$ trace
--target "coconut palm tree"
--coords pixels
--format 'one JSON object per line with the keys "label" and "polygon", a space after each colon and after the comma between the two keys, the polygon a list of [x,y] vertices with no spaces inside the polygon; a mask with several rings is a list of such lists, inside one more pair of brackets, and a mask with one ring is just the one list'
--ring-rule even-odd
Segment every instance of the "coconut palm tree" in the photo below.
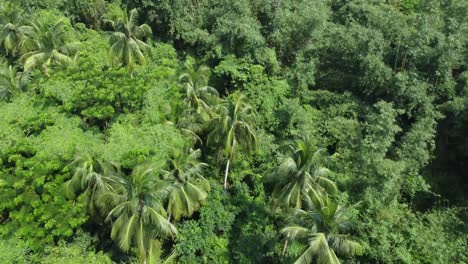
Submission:
{"label": "coconut palm tree", "polygon": [[313,205],[309,211],[298,209],[293,209],[291,215],[287,221],[288,225],[281,230],[281,233],[285,235],[287,240],[296,240],[307,244],[307,248],[303,253],[295,262],[295,264],[307,264],[311,263],[328,264],[339,264],[340,262],[337,256],[347,256],[362,255],[363,248],[357,239],[346,233],[351,225],[351,223],[347,218],[344,209],[336,204],[327,196],[319,201],[312,202]]}
{"label": "coconut palm tree", "polygon": [[280,164],[271,174],[267,176],[267,181],[272,181],[275,185],[273,192],[274,202],[281,207],[286,208],[292,207],[301,208],[304,201],[309,203],[311,198],[320,200],[323,193],[334,194],[337,190],[335,183],[326,177],[331,173],[323,164],[327,157],[325,155],[326,149],[317,149],[309,138],[306,137],[302,139],[296,140],[288,146],[290,153],[282,160]]}
{"label": "coconut palm tree", "polygon": [[209,182],[203,177],[204,169],[209,165],[199,161],[201,154],[200,150],[191,151],[188,154],[179,152],[175,153],[169,164],[170,170],[166,172],[166,178],[173,180],[173,187],[170,192],[167,210],[169,213],[169,219],[172,215],[175,220],[179,220],[182,216],[190,216],[198,209],[200,205],[207,197],[207,193],[210,189]]}
{"label": "coconut palm tree", "polygon": [[212,104],[216,102],[216,100],[219,95],[218,91],[214,88],[208,85],[210,74],[210,68],[203,65],[195,69],[195,62],[190,58],[185,61],[184,66],[182,72],[179,76],[179,81],[185,89],[186,96],[184,101],[187,106],[194,109],[198,113],[207,112]]}
{"label": "coconut palm tree", "polygon": [[129,177],[122,177],[120,183],[120,187],[105,193],[100,196],[101,205],[109,212],[105,220],[112,222],[111,238],[116,241],[121,249],[127,252],[133,247],[137,249],[139,258],[142,263],[146,263],[154,244],[157,239],[169,237],[177,234],[176,228],[167,219],[167,215],[163,205],[164,201],[171,191],[166,182],[160,180],[154,168],[150,166],[136,166]]}
{"label": "coconut palm tree", "polygon": [[210,74],[210,69],[206,66],[195,67],[195,62],[192,58],[188,58],[184,63],[178,75],[178,82],[183,88],[185,93],[184,104],[187,107],[179,117],[177,121],[177,126],[181,131],[183,133],[193,138],[195,142],[202,142],[200,137],[206,130],[210,119],[213,115],[212,106],[218,102],[219,98],[219,94],[215,88],[208,86],[208,82]]}
{"label": "coconut palm tree", "polygon": [[0,45],[5,51],[6,55],[10,55],[14,57],[18,54],[21,49],[23,39],[27,28],[21,25],[23,18],[21,9],[11,3],[8,2],[0,4]]}
{"label": "coconut palm tree", "polygon": [[[168,256],[163,258],[160,256],[155,256],[157,257],[152,256],[152,253],[150,253],[150,255],[147,260],[147,263],[156,264],[173,264],[177,263],[176,260],[177,255],[176,254],[175,252],[171,252]],[[129,264],[135,264],[140,263],[140,260],[137,259],[133,260],[134,259],[130,260]]]}
{"label": "coconut palm tree", "polygon": [[22,57],[24,64],[24,70],[28,71],[32,69],[40,67],[47,73],[50,67],[68,67],[75,64],[77,58],[78,52],[82,45],[80,42],[72,41],[72,33],[73,31],[68,21],[64,18],[56,19],[45,14],[39,16],[34,20],[29,23],[30,25],[24,27],[25,35],[25,40],[28,52],[24,53]]}
{"label": "coconut palm tree", "polygon": [[13,66],[9,65],[5,62],[6,63],[0,63],[0,100],[8,100],[16,94],[25,90],[27,85],[29,81],[29,75],[26,73],[21,73],[16,70]]}
{"label": "coconut palm tree", "polygon": [[24,27],[19,26],[18,24],[8,23],[4,25],[0,25],[1,34],[1,40],[0,44],[2,45],[4,49],[6,54],[15,57],[18,53],[20,49],[21,43],[24,37]]}
{"label": "coconut palm tree", "polygon": [[[172,264],[176,263],[176,259],[177,255],[174,251],[172,252],[168,255],[164,257],[162,255],[162,243],[158,240],[153,240],[152,247],[150,248],[147,260],[147,263],[154,264]],[[135,264],[140,262],[141,260],[137,259],[133,260],[133,259],[128,263],[133,264]]]}
{"label": "coconut palm tree", "polygon": [[120,170],[118,165],[112,163],[108,163],[95,159],[89,154],[85,154],[76,157],[70,165],[74,168],[72,178],[63,184],[63,189],[67,197],[74,198],[79,193],[84,193],[90,196],[89,205],[88,203],[90,211],[94,211],[100,194],[107,192],[112,192],[120,180],[119,173]]}
{"label": "coconut palm tree", "polygon": [[145,65],[145,57],[142,51],[150,51],[149,46],[144,41],[140,40],[152,34],[151,28],[146,24],[138,25],[138,13],[136,9],[132,9],[127,16],[126,12],[121,12],[121,16],[113,20],[106,19],[106,22],[110,23],[115,31],[110,34],[109,40],[110,46],[110,56],[112,65],[115,66],[122,65],[129,68],[132,78],[135,64]]}
{"label": "coconut palm tree", "polygon": [[256,146],[256,137],[254,131],[255,113],[253,108],[246,102],[245,97],[241,94],[235,94],[232,100],[227,100],[222,102],[214,108],[216,115],[211,119],[210,123],[211,131],[208,136],[207,144],[221,147],[227,157],[224,180],[224,188],[227,189],[227,184],[230,162],[237,158],[238,154],[243,150],[248,153],[254,150]]}

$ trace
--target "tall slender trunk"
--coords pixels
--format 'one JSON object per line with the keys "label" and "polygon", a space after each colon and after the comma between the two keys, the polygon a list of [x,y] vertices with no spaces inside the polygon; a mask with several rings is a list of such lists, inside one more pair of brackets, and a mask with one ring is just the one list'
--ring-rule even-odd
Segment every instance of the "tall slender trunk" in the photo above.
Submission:
{"label": "tall slender trunk", "polygon": [[227,190],[227,182],[229,170],[230,160],[229,158],[228,160],[225,171],[224,184],[224,189]]}
{"label": "tall slender trunk", "polygon": [[281,258],[283,258],[286,252],[286,251],[288,244],[288,239],[286,239],[283,245],[283,248],[281,254]]}
{"label": "tall slender trunk", "polygon": [[142,250],[145,252],[141,252],[140,250],[139,262],[143,264],[147,264],[148,254],[146,250]]}

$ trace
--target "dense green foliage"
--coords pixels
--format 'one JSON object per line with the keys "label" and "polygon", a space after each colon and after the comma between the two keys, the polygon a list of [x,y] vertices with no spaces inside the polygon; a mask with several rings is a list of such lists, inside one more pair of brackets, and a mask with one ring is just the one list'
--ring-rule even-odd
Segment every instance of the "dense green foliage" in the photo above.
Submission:
{"label": "dense green foliage", "polygon": [[459,0],[284,0],[280,1],[260,0],[138,0],[9,0],[0,2],[0,263],[467,263],[468,149],[468,1]]}

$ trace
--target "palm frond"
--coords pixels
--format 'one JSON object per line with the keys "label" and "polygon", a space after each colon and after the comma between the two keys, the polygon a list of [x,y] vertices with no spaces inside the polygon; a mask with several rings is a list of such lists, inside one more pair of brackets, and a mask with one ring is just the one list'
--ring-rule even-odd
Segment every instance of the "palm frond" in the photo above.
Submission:
{"label": "palm frond", "polygon": [[331,180],[327,178],[319,176],[316,180],[319,185],[324,188],[327,193],[330,194],[334,194],[338,192],[338,189],[334,181]]}
{"label": "palm frond", "polygon": [[294,263],[295,264],[309,264],[314,262],[315,254],[315,253],[314,249],[309,247],[301,255]]}
{"label": "palm frond", "polygon": [[53,63],[53,64],[58,65],[65,68],[70,66],[74,65],[74,59],[72,58],[55,50],[51,52],[50,58]]}
{"label": "palm frond", "polygon": [[[120,248],[127,252],[129,251],[133,241],[132,241],[135,234],[137,230],[139,222],[139,218],[136,214],[132,214],[127,220],[126,217],[122,217],[118,218],[112,229],[114,230],[114,228],[118,228],[118,231],[112,232],[113,234],[118,233],[118,237],[119,245]],[[124,222],[121,228],[120,226],[120,222],[118,221],[125,221],[125,224]],[[116,239],[115,234],[113,238],[111,235],[111,238]]]}
{"label": "palm frond", "polygon": [[175,226],[170,223],[166,218],[166,217],[162,215],[153,208],[149,207],[148,206],[148,210],[150,222],[154,227],[156,232],[157,233],[164,237],[173,236],[177,236],[178,232]]}
{"label": "palm frond", "polygon": [[40,53],[34,52],[32,53],[28,53],[23,56],[24,60],[24,69],[25,71],[29,71],[43,64],[49,59],[49,55],[46,53]]}
{"label": "palm frond", "polygon": [[349,235],[337,234],[331,234],[328,239],[330,245],[338,254],[348,256],[353,256],[357,255],[358,256],[363,254],[363,248],[360,242],[355,238]]}
{"label": "palm frond", "polygon": [[80,42],[69,42],[71,43],[67,43],[61,47],[59,49],[61,53],[69,55],[75,54],[77,52],[81,49],[83,48],[83,44]]}
{"label": "palm frond", "polygon": [[139,64],[144,65],[146,62],[145,57],[140,49],[138,43],[132,40],[130,40],[127,45],[128,45],[130,52],[131,50],[131,55],[130,55],[133,59],[133,60]]}
{"label": "palm frond", "polygon": [[150,26],[146,24],[143,24],[137,27],[137,33],[139,37],[146,37],[152,34],[152,30]]}
{"label": "palm frond", "polygon": [[109,35],[109,39],[111,46],[116,43],[119,42],[125,42],[127,39],[127,37],[124,33],[120,32],[113,32],[113,33]]}
{"label": "palm frond", "polygon": [[293,240],[297,238],[298,237],[306,237],[310,233],[309,229],[299,226],[289,226],[282,228],[280,231],[280,233],[284,235],[289,239]]}

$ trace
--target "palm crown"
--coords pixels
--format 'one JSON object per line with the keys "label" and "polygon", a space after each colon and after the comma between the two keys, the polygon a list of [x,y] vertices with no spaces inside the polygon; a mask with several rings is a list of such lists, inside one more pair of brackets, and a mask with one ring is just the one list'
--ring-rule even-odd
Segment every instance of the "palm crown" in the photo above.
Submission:
{"label": "palm crown", "polygon": [[47,71],[49,67],[55,66],[62,67],[67,67],[73,65],[76,61],[76,56],[78,51],[82,46],[80,42],[72,41],[70,26],[69,22],[65,19],[54,20],[49,17],[45,16],[43,17],[39,17],[23,28],[25,34],[24,45],[28,51],[22,56],[25,71],[27,71],[37,67],[41,67]]}
{"label": "palm crown", "polygon": [[15,57],[20,50],[21,52],[22,43],[24,36],[26,28],[19,23],[22,19],[22,10],[12,4],[7,2],[0,4],[0,40],[0,45],[4,48],[7,55],[9,54]]}
{"label": "palm crown", "polygon": [[166,218],[167,216],[163,204],[170,191],[170,189],[166,182],[160,180],[155,169],[150,166],[137,166],[129,177],[122,176],[120,180],[120,187],[112,191],[104,193],[100,198],[101,204],[108,209],[107,221],[112,221],[111,238],[117,241],[120,248],[128,252],[132,246],[138,248],[140,259],[144,261],[147,259],[150,250],[156,238],[163,238],[177,234],[177,229]]}
{"label": "palm crown", "polygon": [[177,152],[170,161],[170,170],[166,171],[166,177],[173,181],[173,187],[170,192],[168,206],[168,212],[173,216],[175,220],[179,220],[181,216],[191,216],[199,207],[201,202],[205,200],[208,192],[210,188],[209,183],[203,176],[204,170],[208,165],[198,160],[202,151],[196,150],[188,153],[189,154]]}
{"label": "palm crown", "polygon": [[328,193],[332,194],[336,192],[337,188],[334,182],[326,177],[331,173],[323,164],[326,158],[325,153],[325,149],[316,149],[310,139],[306,137],[304,139],[296,140],[293,144],[289,145],[290,154],[283,159],[278,167],[268,176],[269,180],[275,183],[273,195],[277,204],[283,207],[287,208],[291,206],[297,208],[301,208],[304,201],[310,202],[310,199],[320,200],[323,193]]}
{"label": "palm crown", "polygon": [[203,65],[196,68],[192,60],[188,59],[184,64],[183,72],[179,76],[179,81],[185,89],[186,95],[185,102],[187,106],[192,107],[199,113],[204,110],[207,111],[210,107],[210,100],[212,100],[214,95],[215,99],[219,95],[216,89],[208,85],[210,73],[209,67]]}
{"label": "palm crown", "polygon": [[207,143],[209,145],[215,145],[222,148],[228,159],[225,171],[224,188],[227,189],[227,180],[230,162],[235,159],[241,150],[243,150],[249,153],[256,148],[256,137],[254,132],[255,112],[253,108],[245,101],[245,97],[241,93],[235,96],[233,101],[226,100],[215,107],[216,116],[212,119],[210,124],[212,129],[208,136]]}
{"label": "palm crown", "polygon": [[73,169],[73,174],[70,180],[64,183],[63,188],[67,197],[73,197],[82,192],[90,196],[89,209],[94,210],[100,195],[106,192],[110,192],[114,190],[119,182],[119,167],[114,164],[95,159],[89,154],[84,154],[75,158],[71,165]]}
{"label": "palm crown", "polygon": [[328,197],[324,197],[323,200],[312,202],[311,210],[307,211],[300,209],[293,209],[291,216],[287,221],[288,226],[284,227],[281,231],[288,239],[292,240],[296,239],[307,244],[307,248],[295,263],[300,264],[313,263],[314,259],[318,264],[340,264],[339,260],[336,255],[348,256],[359,255],[363,254],[363,248],[356,238],[344,233],[347,232],[352,223],[347,219],[344,208],[339,206]]}
{"label": "palm crown", "polygon": [[227,155],[229,159],[234,159],[240,150],[244,150],[250,153],[255,147],[256,139],[254,131],[255,115],[255,110],[246,101],[244,95],[240,94],[234,97],[234,100],[226,100],[215,107],[216,116],[211,121],[212,130],[208,136],[208,144],[219,144]]}
{"label": "palm crown", "polygon": [[145,57],[143,53],[144,50],[149,51],[149,46],[143,41],[141,39],[153,33],[151,29],[147,24],[137,25],[138,13],[136,9],[132,9],[128,15],[123,12],[122,16],[114,20],[105,20],[112,25],[114,30],[109,37],[111,63],[115,66],[120,64],[129,68],[132,74],[134,69],[135,64],[145,64]]}
{"label": "palm crown", "polygon": [[180,73],[178,76],[178,80],[185,93],[184,104],[187,108],[184,110],[184,114],[177,120],[177,126],[184,132],[201,142],[201,139],[198,135],[202,134],[209,124],[209,120],[213,117],[213,107],[219,100],[219,95],[216,89],[208,85],[210,70],[207,66],[200,66],[196,69],[194,59],[188,58],[184,63]]}

